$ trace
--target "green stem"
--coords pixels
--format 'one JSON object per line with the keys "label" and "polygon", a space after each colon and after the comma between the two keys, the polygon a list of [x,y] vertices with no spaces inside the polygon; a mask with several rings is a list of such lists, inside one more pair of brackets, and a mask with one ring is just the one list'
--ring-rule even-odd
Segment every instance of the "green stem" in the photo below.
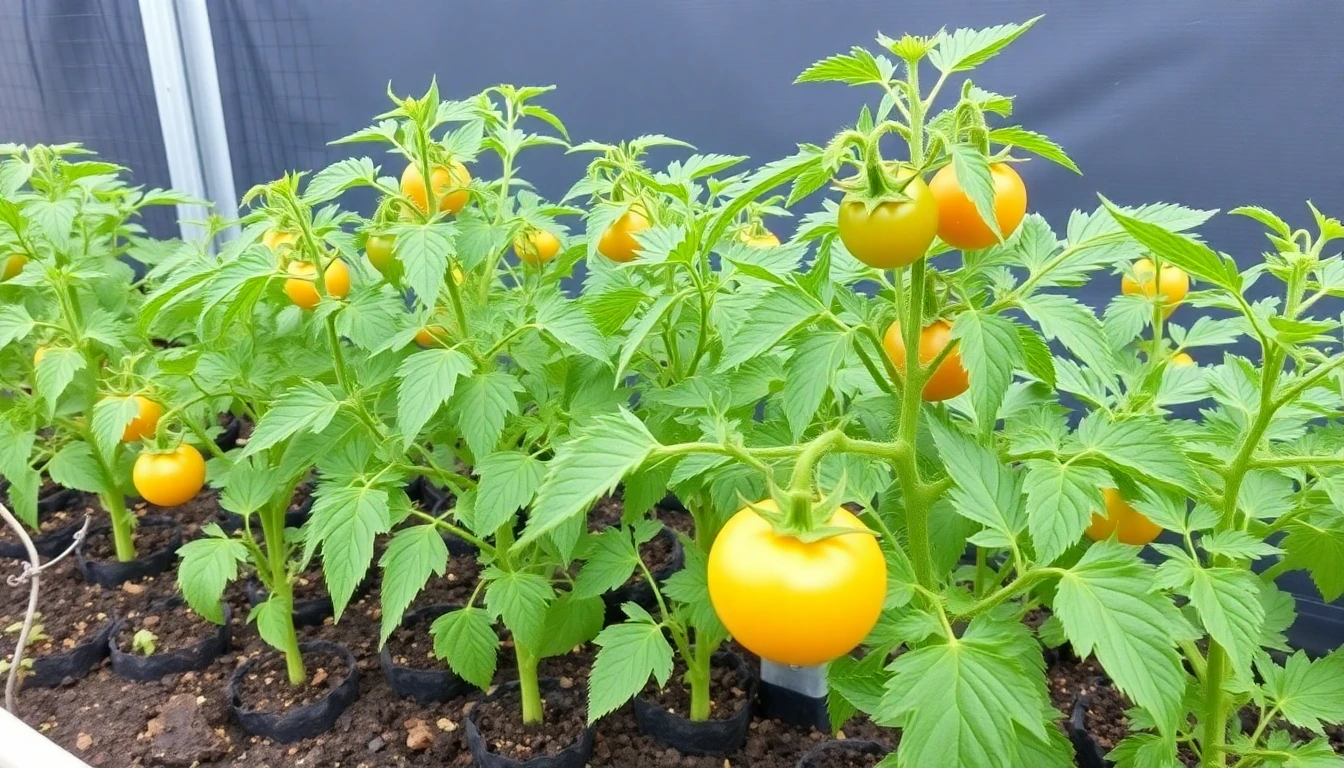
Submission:
{"label": "green stem", "polygon": [[928,519],[932,500],[920,477],[915,449],[924,378],[918,359],[919,337],[925,289],[925,260],[917,260],[911,270],[910,299],[906,306],[907,314],[901,318],[903,332],[906,336],[905,381],[901,393],[898,446],[902,448],[893,462],[901,486],[905,506],[908,543],[911,561],[918,584],[927,589],[935,587]]}
{"label": "green stem", "polygon": [[136,558],[136,552],[133,539],[133,533],[135,526],[135,518],[126,509],[124,499],[120,494],[114,493],[102,497],[101,501],[111,517],[116,556],[119,562],[127,562]]}
{"label": "green stem", "polygon": [[919,64],[917,60],[907,62],[908,82],[910,91],[909,118],[909,144],[911,164],[916,168],[921,168],[924,162],[924,119],[926,107],[920,93]]}
{"label": "green stem", "polygon": [[270,599],[278,602],[278,608],[285,621],[282,652],[285,656],[289,682],[296,686],[306,682],[306,673],[293,621],[293,588],[287,565],[287,547],[284,541],[284,517],[286,505],[285,501],[274,501],[260,511],[269,570],[271,575]]}
{"label": "green stem", "polygon": [[328,341],[332,352],[334,363],[334,369],[338,384],[347,396],[353,393],[348,385],[348,380],[341,348],[340,339],[336,327],[336,316],[334,313],[327,316],[326,321],[326,326]]}
{"label": "green stem", "polygon": [[1226,652],[1220,644],[1211,640],[1206,665],[1205,686],[1206,706],[1200,741],[1201,753],[1201,766],[1205,768],[1226,766],[1226,758],[1224,750],[1230,701],[1222,686],[1227,665]]}
{"label": "green stem", "polygon": [[536,725],[543,723],[544,715],[540,694],[537,670],[539,659],[515,637],[514,644],[522,705],[522,718],[524,725]]}
{"label": "green stem", "polygon": [[713,650],[708,643],[698,640],[696,644],[694,657],[688,667],[687,678],[691,693],[690,718],[692,722],[706,722],[710,716],[710,699],[711,666]]}

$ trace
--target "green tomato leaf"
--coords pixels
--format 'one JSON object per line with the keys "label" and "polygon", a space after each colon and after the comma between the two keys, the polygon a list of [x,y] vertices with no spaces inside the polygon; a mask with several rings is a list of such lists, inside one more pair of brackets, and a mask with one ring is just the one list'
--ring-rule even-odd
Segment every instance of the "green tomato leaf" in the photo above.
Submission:
{"label": "green tomato leaf", "polygon": [[222,596],[226,586],[238,578],[238,563],[246,561],[248,554],[244,543],[228,537],[216,524],[212,523],[203,528],[204,537],[185,543],[178,551],[181,559],[176,580],[183,595],[191,609],[214,624],[223,624]]}
{"label": "green tomato leaf", "polygon": [[816,417],[819,408],[837,373],[843,366],[849,347],[850,336],[832,331],[809,335],[803,339],[785,367],[785,381],[780,400],[794,439],[798,440]]}
{"label": "green tomato leaf", "polygon": [[657,624],[631,621],[606,627],[596,638],[595,642],[600,648],[595,658],[589,683],[589,704],[588,719],[590,724],[618,708],[642,690],[652,677],[661,688],[667,684],[673,670],[673,650],[664,635],[663,627]]}
{"label": "green tomato leaf", "polygon": [[379,562],[383,574],[380,587],[382,614],[379,643],[381,647],[400,624],[405,611],[424,587],[431,575],[444,576],[448,562],[448,549],[436,525],[417,525],[400,530],[390,541]]}
{"label": "green tomato leaf", "polygon": [[365,577],[372,560],[375,537],[391,528],[387,491],[360,485],[333,488],[327,485],[319,485],[314,494],[315,499],[310,520],[304,525],[305,560],[311,557],[317,547],[321,545],[323,575],[333,601],[335,619],[339,621],[343,611],[358,585]]}
{"label": "green tomato leaf", "polygon": [[937,46],[929,53],[929,61],[940,71],[946,73],[968,71],[977,67],[995,56],[1043,17],[1038,16],[1020,24],[1006,24],[979,30],[971,29],[959,29],[949,34],[940,35]]}
{"label": "green tomato leaf", "polygon": [[414,442],[422,429],[444,403],[448,402],[457,390],[459,379],[470,375],[475,367],[468,355],[454,349],[434,348],[417,352],[404,359],[397,371],[397,377],[401,380],[397,391],[397,413],[404,446],[408,446]]}
{"label": "green tomato leaf", "polygon": [[453,399],[452,408],[462,434],[473,454],[477,456],[486,456],[493,452],[509,416],[519,414],[517,393],[523,391],[523,386],[516,377],[502,370],[498,370],[468,378],[462,383]]}
{"label": "green tomato leaf", "polygon": [[545,628],[545,641],[539,650],[539,656],[546,658],[568,654],[577,647],[594,639],[603,627],[607,605],[600,597],[586,598],[568,592],[562,594],[551,603],[547,612]]}
{"label": "green tomato leaf", "polygon": [[1056,460],[1031,460],[1026,463],[1027,471],[1023,485],[1028,513],[1028,522],[1038,561],[1044,564],[1050,563],[1078,543],[1094,512],[1103,508],[1101,489],[1112,482],[1108,474],[1099,468],[1060,463]]}
{"label": "green tomato leaf", "polygon": [[264,602],[254,607],[249,616],[249,621],[254,622],[263,641],[278,651],[284,653],[293,631],[292,613],[293,607],[289,601],[272,596]]}
{"label": "green tomato leaf", "polygon": [[1000,241],[1003,239],[994,205],[995,199],[995,188],[987,157],[978,147],[967,144],[955,144],[950,147],[952,165],[958,185],[975,206],[981,219]]}
{"label": "green tomato leaf", "polygon": [[1282,667],[1265,655],[1257,657],[1256,668],[1264,682],[1264,691],[1271,705],[1278,707],[1282,716],[1292,724],[1319,734],[1324,733],[1323,725],[1344,721],[1344,654],[1337,650],[1328,656],[1313,662],[1300,650],[1288,657]]}
{"label": "green tomato leaf", "polygon": [[59,485],[90,493],[98,494],[121,493],[105,474],[90,444],[79,442],[72,442],[61,448],[47,464],[46,471],[51,480]]}
{"label": "green tomato leaf", "polygon": [[1103,204],[1118,224],[1148,252],[1159,254],[1163,261],[1177,266],[1196,278],[1214,284],[1232,293],[1241,293],[1243,289],[1242,278],[1233,260],[1214,251],[1206,245],[1194,241],[1159,224],[1150,223],[1126,214],[1103,197]]}
{"label": "green tomato leaf", "polygon": [[742,325],[724,340],[724,355],[718,367],[719,371],[726,371],[764,354],[792,333],[813,321],[820,309],[812,298],[798,289],[777,287],[767,291]]}
{"label": "green tomato leaf", "polygon": [[437,657],[446,661],[454,673],[467,682],[483,690],[488,689],[492,683],[498,661],[499,639],[489,617],[484,610],[476,607],[468,607],[446,613],[433,622],[430,631],[434,639],[434,651]]}
{"label": "green tomato leaf", "polygon": [[999,408],[1012,381],[1014,369],[1025,361],[1022,344],[1014,323],[1002,317],[968,310],[958,315],[953,325],[952,337],[959,340],[960,355],[969,375],[972,401],[980,428],[987,433],[993,428]]}
{"label": "green tomato leaf", "polygon": [[548,606],[556,597],[552,584],[545,578],[537,574],[517,571],[503,572],[491,567],[483,577],[490,579],[486,592],[486,604],[491,613],[501,616],[505,625],[520,642],[530,647],[538,648],[544,645],[546,620]]}
{"label": "green tomato leaf", "polygon": [[300,433],[315,433],[323,431],[330,424],[342,407],[342,403],[327,386],[311,381],[304,381],[282,394],[257,425],[241,455],[245,457],[254,455]]}
{"label": "green tomato leaf", "polygon": [[1114,421],[1099,412],[1087,415],[1081,422],[1076,433],[1082,449],[1098,454],[1123,471],[1163,483],[1176,489],[1190,489],[1198,486],[1198,480],[1180,443],[1166,421],[1155,417],[1137,416]]}
{"label": "green tomato leaf", "polygon": [[956,428],[935,419],[928,421],[936,444],[950,476],[956,484],[949,494],[953,508],[961,515],[999,533],[1005,539],[1012,540],[1025,527],[1027,522],[1021,494],[1022,490],[1020,479],[1014,471],[1000,463],[994,453],[980,445]]}
{"label": "green tomato leaf", "polygon": [[581,597],[596,597],[623,586],[634,574],[639,562],[639,554],[629,533],[624,528],[610,528],[600,533],[591,535],[579,556],[584,564],[574,584],[573,593]]}
{"label": "green tomato leaf", "polygon": [[541,461],[528,454],[514,451],[504,451],[491,454],[477,462],[476,471],[480,479],[477,491],[473,528],[479,535],[490,536],[522,508],[529,505],[542,481],[546,466]]}

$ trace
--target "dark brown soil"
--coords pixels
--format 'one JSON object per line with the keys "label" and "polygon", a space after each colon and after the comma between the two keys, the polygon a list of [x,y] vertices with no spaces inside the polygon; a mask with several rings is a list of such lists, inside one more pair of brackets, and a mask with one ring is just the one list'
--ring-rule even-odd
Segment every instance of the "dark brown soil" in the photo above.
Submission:
{"label": "dark brown soil", "polygon": [[[70,650],[106,626],[111,619],[115,608],[114,596],[96,586],[85,584],[67,563],[60,563],[56,570],[43,574],[39,598],[39,616],[33,626],[41,630],[30,636],[26,657],[35,658]],[[0,579],[0,589],[5,590],[7,599],[0,607],[0,658],[11,658],[17,642],[18,631],[7,631],[10,627],[23,621],[27,606],[28,584],[12,590]]]}
{"label": "dark brown soil", "polygon": [[542,726],[524,726],[521,719],[521,698],[517,689],[501,690],[496,697],[479,703],[474,711],[475,721],[491,752],[520,761],[525,761],[540,756],[557,754],[577,741],[586,726],[586,708],[583,689],[572,688],[567,690],[557,688],[541,692],[545,721]]}
{"label": "dark brown soil", "polygon": [[416,669],[433,670],[443,669],[446,664],[435,656],[433,648],[433,637],[428,633],[433,621],[422,621],[409,628],[400,628],[394,631],[387,641],[387,647],[391,659],[397,665]]}
{"label": "dark brown soil", "polygon": [[[171,526],[149,525],[140,524],[136,527],[133,534],[133,539],[137,556],[143,557],[167,548],[171,543],[175,531]],[[113,533],[110,527],[110,521],[105,514],[102,518],[106,524],[90,531],[83,545],[83,553],[87,559],[105,562],[115,561],[116,557]]]}
{"label": "dark brown soil", "polygon": [[239,696],[243,707],[250,710],[279,714],[314,702],[324,697],[347,678],[350,672],[346,659],[338,655],[322,652],[309,652],[303,656],[308,681],[295,687],[289,683],[285,659],[282,654],[267,650],[243,678],[239,688]]}
{"label": "dark brown soil", "polygon": [[192,611],[184,604],[174,604],[166,600],[161,599],[127,610],[119,616],[125,621],[116,638],[121,652],[132,653],[133,636],[140,630],[147,630],[155,635],[155,654],[187,648],[217,633],[218,627]]}
{"label": "dark brown soil", "polygon": [[[424,588],[412,603],[408,610],[437,605],[465,605],[471,598],[478,584],[481,565],[475,556],[450,554],[447,570],[443,577],[431,577]],[[478,605],[482,602],[483,594],[477,600]]]}
{"label": "dark brown soil", "polygon": [[[710,697],[710,718],[714,720],[726,720],[731,718],[745,706],[747,701],[747,681],[743,680],[737,670],[729,666],[716,665],[711,668]],[[690,708],[690,687],[682,680],[687,667],[678,660],[667,686],[658,691],[656,681],[652,681],[642,694],[647,700],[665,710],[689,718]]]}
{"label": "dark brown soil", "polygon": [[879,763],[885,757],[880,754],[867,754],[851,751],[831,751],[820,755],[810,764],[809,768],[871,768]]}
{"label": "dark brown soil", "polygon": [[[220,509],[218,498],[218,492],[207,487],[190,500],[176,507],[159,507],[142,501],[135,503],[133,509],[139,516],[144,514],[167,517],[178,522],[182,529],[183,542],[196,538],[205,525],[218,522]],[[139,535],[145,528],[137,529],[137,551],[140,551]]]}
{"label": "dark brown soil", "polygon": [[[38,531],[29,533],[34,539],[83,521],[85,514],[84,509],[86,505],[69,505],[68,509],[57,510],[40,516]],[[0,525],[0,542],[8,542],[18,543],[19,539],[7,525]],[[89,497],[92,501],[92,508],[95,521],[99,519],[95,498]]]}
{"label": "dark brown soil", "polygon": [[[597,532],[621,526],[623,511],[623,503],[620,497],[608,496],[598,501],[589,514],[589,531]],[[657,536],[640,547],[640,557],[652,573],[657,574],[673,564],[674,556],[672,541],[666,536]],[[643,573],[637,570],[627,583],[633,583],[644,580]],[[690,515],[681,515],[688,520]],[[672,516],[680,513],[670,512]]]}

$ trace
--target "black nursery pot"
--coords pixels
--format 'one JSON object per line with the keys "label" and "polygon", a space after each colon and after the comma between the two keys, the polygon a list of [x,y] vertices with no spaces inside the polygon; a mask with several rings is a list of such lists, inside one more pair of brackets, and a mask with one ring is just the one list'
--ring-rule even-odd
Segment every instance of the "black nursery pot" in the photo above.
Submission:
{"label": "black nursery pot", "polygon": [[[385,644],[380,653],[380,660],[386,681],[390,688],[400,696],[412,699],[421,704],[450,701],[472,691],[472,686],[460,678],[445,666],[439,669],[423,669],[396,664],[393,660],[389,649]],[[405,628],[431,623],[441,615],[463,607],[459,605],[436,605],[419,609],[404,616],[401,626]]]}
{"label": "black nursery pot", "polygon": [[237,447],[237,441],[241,433],[242,422],[235,416],[224,428],[220,434],[216,436],[214,442],[219,449],[226,452]]}
{"label": "black nursery pot", "polygon": [[[576,742],[556,755],[536,757],[522,762],[490,752],[486,738],[482,735],[476,722],[479,708],[473,708],[466,718],[466,732],[468,745],[477,768],[584,768],[591,755],[596,730],[591,725],[585,728]],[[489,701],[518,688],[518,682],[512,682],[501,686],[484,700]],[[559,681],[554,678],[544,678],[539,681],[539,689],[544,692],[552,691],[559,687]]]}
{"label": "black nursery pot", "polygon": [[[31,539],[39,556],[48,558],[57,556],[70,546],[75,535],[82,526],[82,521],[71,523]],[[7,542],[0,542],[0,558],[28,560],[27,550],[21,542]]]}
{"label": "black nursery pot", "polygon": [[[286,528],[300,528],[309,518],[314,501],[310,494],[300,505],[297,509],[286,511],[284,524]],[[241,516],[221,509],[216,512],[216,519],[222,530],[232,533],[240,530],[243,526],[243,520]]]}
{"label": "black nursery pot", "polygon": [[[143,656],[130,652],[123,652],[118,644],[118,637],[125,624],[125,620],[118,620],[109,638],[108,646],[112,669],[120,677],[139,682],[147,682],[157,680],[167,675],[203,669],[207,667],[219,656],[229,650],[231,639],[230,625],[231,609],[226,601],[223,605],[223,624],[215,628],[212,634],[185,648]],[[169,608],[182,604],[181,598],[171,598],[167,602]]]}
{"label": "black nursery pot", "polygon": [[745,660],[731,651],[722,650],[715,653],[711,663],[716,666],[733,668],[743,682],[746,692],[746,703],[728,719],[696,722],[668,711],[640,696],[633,700],[638,730],[661,744],[673,747],[687,755],[723,755],[737,750],[745,741],[751,722],[757,684],[757,678]]}
{"label": "black nursery pot", "polygon": [[[354,655],[344,647],[328,642],[314,641],[299,644],[300,651],[305,654],[323,652],[342,656],[346,661],[348,669],[347,677],[324,697],[310,704],[292,709],[284,714],[245,709],[240,695],[241,682],[260,657],[252,659],[237,668],[230,678],[228,689],[230,710],[241,727],[250,734],[286,743],[317,736],[329,730],[346,708],[359,697],[358,667]],[[287,685],[286,681],[279,681],[279,685]]]}
{"label": "black nursery pot", "polygon": [[822,765],[825,758],[836,755],[863,755],[884,756],[891,752],[889,748],[876,742],[865,740],[854,739],[850,740],[830,741],[821,743],[814,747],[798,761],[796,768],[817,768]]}
{"label": "black nursery pot", "polygon": [[[177,551],[182,543],[181,527],[176,520],[165,516],[146,516],[139,519],[138,527],[160,527],[172,529],[172,536],[168,545],[162,549],[126,562],[93,560],[85,557],[83,544],[76,551],[77,565],[86,582],[109,588],[116,588],[125,582],[161,574],[171,569],[177,558]],[[110,526],[103,524],[94,529],[99,533],[110,531]]]}
{"label": "black nursery pot", "polygon": [[[619,623],[626,618],[621,606],[628,602],[634,602],[651,613],[657,610],[657,599],[651,584],[641,579],[601,595],[605,604],[605,624]],[[654,578],[660,583],[684,567],[684,550],[678,537],[670,529],[664,528],[656,536],[668,542],[672,553],[672,560],[666,565],[653,573]]]}
{"label": "black nursery pot", "polygon": [[[1086,725],[1086,714],[1091,706],[1093,697],[1091,693],[1083,692],[1076,697],[1067,726],[1068,736],[1075,749],[1076,761],[1079,768],[1110,768],[1113,764],[1104,758],[1106,751],[1102,748],[1088,731]],[[1094,678],[1088,688],[1093,689],[1110,686],[1110,681],[1103,678]]]}
{"label": "black nursery pot", "polygon": [[66,651],[35,658],[30,674],[22,675],[23,687],[46,688],[56,688],[66,679],[80,679],[99,664],[107,653],[110,638],[115,630],[115,621],[109,620],[104,626],[83,642]]}
{"label": "black nursery pot", "polygon": [[[334,616],[334,605],[330,595],[325,593],[319,596],[303,600],[295,600],[293,608],[293,620],[296,627],[319,626],[328,618]],[[250,605],[254,607],[268,600],[268,591],[254,578],[249,578],[244,584],[244,591]],[[366,594],[372,582],[366,577],[356,588],[351,597],[352,602]]]}

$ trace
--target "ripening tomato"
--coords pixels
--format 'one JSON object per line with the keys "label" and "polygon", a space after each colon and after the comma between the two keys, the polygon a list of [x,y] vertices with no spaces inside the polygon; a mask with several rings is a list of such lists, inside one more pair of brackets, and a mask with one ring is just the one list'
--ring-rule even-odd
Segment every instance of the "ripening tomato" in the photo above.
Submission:
{"label": "ripening tomato", "polygon": [[[953,166],[949,164],[935,174],[929,185],[937,204],[939,220],[938,235],[948,245],[964,251],[987,248],[999,242],[959,183]],[[1007,163],[996,163],[989,166],[995,194],[994,203],[995,216],[1002,235],[1005,240],[1016,231],[1025,215],[1027,207],[1027,190],[1019,174]]]}
{"label": "ripening tomato", "polygon": [[[320,298],[315,284],[316,268],[311,262],[291,262],[287,267],[288,274],[295,275],[285,281],[284,291],[293,303],[305,310],[311,310],[315,308]],[[333,260],[324,272],[325,289],[328,295],[340,299],[345,298],[350,288],[350,277],[348,269],[339,258]]]}
{"label": "ripening tomato", "polygon": [[132,478],[134,486],[143,499],[158,506],[168,507],[180,505],[193,498],[204,486],[206,471],[205,463],[199,451],[191,445],[183,444],[171,452],[143,452],[137,458],[133,467]]}
{"label": "ripening tomato", "polygon": [[[431,172],[439,212],[456,214],[464,208],[468,201],[470,194],[465,188],[471,182],[471,176],[464,164],[455,160],[450,160],[447,166],[435,165]],[[422,212],[428,212],[428,196],[423,177],[417,165],[412,162],[404,170],[400,180],[401,190]]]}
{"label": "ripening tomato", "polygon": [[1130,545],[1143,546],[1155,540],[1163,529],[1123,500],[1118,491],[1112,487],[1103,489],[1106,506],[1106,516],[1093,512],[1090,525],[1085,530],[1086,536],[1094,541],[1105,541],[1118,533],[1117,537],[1120,542]]}
{"label": "ripening tomato", "polygon": [[848,196],[841,202],[837,221],[841,240],[849,252],[858,260],[876,269],[893,269],[907,266],[924,257],[938,230],[939,218],[937,202],[922,179],[912,178],[903,191],[911,200],[903,202],[882,202],[869,211],[863,201]]}
{"label": "ripening tomato", "polygon": [[[768,522],[748,506],[732,517],[717,535],[708,559],[708,589],[714,609],[734,638],[750,651],[778,663],[804,666],[825,663],[850,652],[866,638],[879,618],[886,596],[887,567],[878,541],[867,533],[844,534],[812,543],[776,534]],[[839,508],[827,525],[866,530],[864,525],[850,512]],[[760,508],[778,509],[772,500],[755,505]]]}
{"label": "ripening tomato", "polygon": [[376,270],[385,275],[395,262],[394,249],[394,237],[385,235],[371,235],[366,239],[365,249],[366,255],[372,265]]}
{"label": "ripening tomato", "polygon": [[520,261],[534,266],[547,263],[556,256],[560,249],[560,240],[553,234],[544,230],[536,229],[517,236],[513,241],[513,248]]}
{"label": "ripening tomato", "polygon": [[1171,364],[1176,366],[1183,367],[1195,365],[1195,362],[1191,356],[1184,352],[1179,352],[1171,357]]}
{"label": "ripening tomato", "polygon": [[20,253],[15,253],[10,256],[4,261],[2,270],[0,268],[0,280],[8,280],[18,275],[27,263],[29,258],[25,255]]}
{"label": "ripening tomato", "polygon": [[423,347],[428,347],[443,346],[443,342],[447,337],[447,330],[440,325],[424,326],[417,331],[414,337],[415,342]]}
{"label": "ripening tomato", "polygon": [[1142,258],[1134,262],[1132,269],[1133,279],[1127,274],[1122,277],[1121,288],[1124,295],[1141,295],[1150,299],[1156,294],[1160,294],[1163,305],[1164,316],[1170,316],[1187,295],[1190,287],[1189,275],[1178,267],[1168,264],[1163,265],[1156,280],[1157,267],[1151,259]]}
{"label": "ripening tomato", "polygon": [[779,239],[774,233],[764,230],[759,234],[753,234],[749,229],[743,229],[739,234],[740,241],[750,247],[755,248],[767,248],[778,247],[781,243]]}
{"label": "ripening tomato", "polygon": [[[922,399],[928,402],[937,402],[953,398],[965,392],[969,386],[969,375],[963,365],[958,349],[953,349],[936,368],[925,384],[922,393]],[[918,357],[920,365],[929,365],[951,341],[951,325],[940,318],[921,330]],[[900,325],[898,321],[889,327],[884,337],[884,349],[898,371],[904,372],[906,361],[906,348]]]}
{"label": "ripening tomato", "polygon": [[274,229],[267,229],[262,236],[262,243],[268,248],[277,253],[281,253],[286,252],[292,249],[297,237],[294,233],[290,232],[278,231]]}
{"label": "ripening tomato", "polygon": [[163,411],[162,407],[159,403],[138,395],[134,398],[137,404],[137,414],[125,425],[122,436],[122,442],[130,442],[141,440],[154,434]]}
{"label": "ripening tomato", "polygon": [[637,204],[631,207],[601,234],[597,251],[610,260],[622,263],[634,260],[640,247],[635,235],[650,228],[651,224],[644,209]]}

